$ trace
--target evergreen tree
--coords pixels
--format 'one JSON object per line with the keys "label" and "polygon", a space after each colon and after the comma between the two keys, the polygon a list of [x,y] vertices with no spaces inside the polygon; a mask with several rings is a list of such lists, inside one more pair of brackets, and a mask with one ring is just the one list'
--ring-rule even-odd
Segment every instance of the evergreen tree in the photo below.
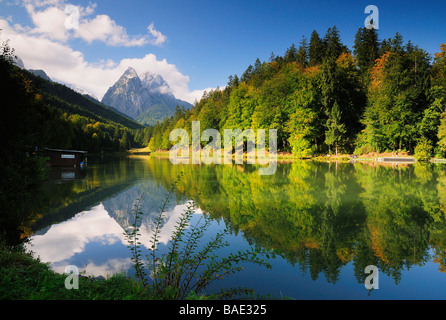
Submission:
{"label": "evergreen tree", "polygon": [[335,147],[335,154],[338,155],[338,147],[341,142],[344,134],[345,134],[346,130],[345,126],[342,122],[341,118],[342,118],[340,109],[336,100],[335,102],[329,113],[329,114],[326,126],[327,126],[326,133],[326,138],[325,142],[329,147],[329,152],[331,152],[331,146],[334,145]]}
{"label": "evergreen tree", "polygon": [[344,52],[348,51],[347,47],[341,43],[339,32],[336,26],[333,27],[328,29],[324,38],[323,41],[324,42],[326,47],[325,54],[325,58],[329,59],[331,58],[336,59],[340,56],[342,52]]}
{"label": "evergreen tree", "polygon": [[374,28],[370,29],[364,28],[359,28],[355,36],[354,45],[354,52],[355,56],[360,72],[364,75],[368,75],[376,60],[379,56],[379,45],[377,32]]}
{"label": "evergreen tree", "polygon": [[122,136],[122,137],[120,140],[120,151],[126,151],[130,149],[131,148],[131,144],[130,133],[129,134],[128,130],[124,130]]}
{"label": "evergreen tree", "polygon": [[250,79],[252,75],[253,71],[253,69],[254,69],[252,65],[249,65],[247,69],[244,72],[241,77],[240,81],[248,83],[248,82]]}
{"label": "evergreen tree", "polygon": [[258,74],[260,71],[262,64],[259,58],[257,58],[254,65],[253,74]]}
{"label": "evergreen tree", "polygon": [[390,41],[391,47],[391,51],[393,52],[400,53],[404,53],[403,39],[402,35],[398,32],[397,31],[395,35]]}
{"label": "evergreen tree", "polygon": [[231,75],[229,75],[227,85],[227,87],[232,87],[233,83],[233,76]]}
{"label": "evergreen tree", "polygon": [[269,62],[273,62],[276,61],[277,56],[273,53],[275,52],[271,52],[270,59],[269,57]]}
{"label": "evergreen tree", "polygon": [[296,48],[294,44],[292,44],[286,51],[284,57],[285,64],[286,63],[297,61],[298,57],[298,53]]}
{"label": "evergreen tree", "polygon": [[391,41],[391,39],[385,39],[381,41],[379,48],[378,56],[380,57],[384,55],[386,53],[392,50]]}
{"label": "evergreen tree", "polygon": [[303,66],[307,66],[308,62],[308,48],[307,39],[304,37],[306,36],[302,36],[298,50],[296,59],[299,64]]}
{"label": "evergreen tree", "polygon": [[240,82],[238,77],[237,74],[235,74],[233,80],[233,87],[236,88],[238,87]]}
{"label": "evergreen tree", "polygon": [[322,61],[325,54],[325,48],[323,42],[316,30],[313,30],[312,34],[311,34],[309,46],[308,50],[309,60],[309,64],[310,66],[314,66],[318,65],[323,62]]}

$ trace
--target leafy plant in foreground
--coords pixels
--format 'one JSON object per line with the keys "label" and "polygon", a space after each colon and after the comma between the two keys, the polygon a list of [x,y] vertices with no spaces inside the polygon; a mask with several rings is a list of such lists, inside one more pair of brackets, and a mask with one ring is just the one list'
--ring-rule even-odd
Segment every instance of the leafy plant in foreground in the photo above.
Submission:
{"label": "leafy plant in foreground", "polygon": [[[228,228],[218,232],[213,238],[203,245],[201,241],[211,223],[211,218],[204,214],[191,226],[191,220],[194,214],[195,205],[192,201],[188,202],[187,208],[181,215],[176,223],[175,228],[166,253],[160,255],[158,247],[159,237],[165,214],[165,209],[174,191],[176,185],[181,176],[181,173],[175,182],[170,186],[155,222],[155,229],[150,242],[147,268],[150,273],[151,282],[149,284],[141,256],[138,222],[142,214],[140,206],[141,197],[137,201],[134,212],[136,220],[131,229],[126,231],[126,235],[129,241],[136,275],[153,294],[156,298],[165,299],[186,299],[200,297],[208,286],[217,280],[221,280],[230,275],[243,270],[242,263],[253,263],[271,269],[271,264],[264,258],[276,257],[273,252],[252,247],[246,250],[241,250],[236,253],[232,253],[225,257],[218,256],[218,250],[230,245],[224,238],[229,232]],[[229,288],[211,297],[221,299],[254,294],[253,290],[244,288]]]}
{"label": "leafy plant in foreground", "polygon": [[141,279],[144,285],[147,285],[146,280],[147,276],[145,271],[144,264],[141,259],[141,249],[140,247],[141,243],[139,240],[140,235],[139,222],[142,214],[141,209],[141,204],[142,194],[137,200],[132,211],[135,217],[133,225],[125,231],[126,240],[129,244],[128,247],[132,254],[131,259],[133,263],[135,270],[137,278]]}

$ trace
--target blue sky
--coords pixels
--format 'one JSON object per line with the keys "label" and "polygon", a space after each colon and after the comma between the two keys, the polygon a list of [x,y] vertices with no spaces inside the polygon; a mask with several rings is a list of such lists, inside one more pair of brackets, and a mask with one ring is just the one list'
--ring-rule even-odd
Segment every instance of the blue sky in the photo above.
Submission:
{"label": "blue sky", "polygon": [[[169,83],[175,95],[191,102],[202,94],[202,90],[225,85],[229,75],[242,74],[249,64],[253,64],[256,58],[267,61],[271,52],[282,55],[292,43],[298,44],[303,35],[308,38],[315,29],[322,38],[328,28],[336,25],[340,32],[342,42],[352,49],[355,32],[363,26],[366,16],[364,10],[367,5],[376,5],[379,10],[379,39],[391,37],[397,32],[401,33],[405,41],[410,40],[430,53],[437,52],[441,43],[446,41],[445,1],[268,1],[256,0],[235,1],[223,0],[178,1],[168,0],[149,1],[129,0],[86,1],[74,0],[0,0],[0,26],[3,30],[2,39],[8,38],[27,68],[44,69],[53,79],[86,89],[100,98],[126,68],[133,64],[138,72],[149,71],[161,74]],[[67,15],[64,10],[68,4],[80,8],[80,25],[78,31],[68,30],[62,25]]]}

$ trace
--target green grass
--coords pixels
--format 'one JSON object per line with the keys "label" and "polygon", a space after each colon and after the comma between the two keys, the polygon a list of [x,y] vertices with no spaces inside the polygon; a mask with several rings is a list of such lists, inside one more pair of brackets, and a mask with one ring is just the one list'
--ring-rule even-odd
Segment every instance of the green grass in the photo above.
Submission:
{"label": "green grass", "polygon": [[0,300],[146,300],[153,299],[146,289],[141,286],[140,283],[129,278],[122,274],[116,274],[102,281],[92,281],[90,278],[79,276],[79,289],[65,289],[65,282],[67,275],[57,273],[52,270],[49,265],[34,258],[31,254],[18,249],[9,248],[4,245],[0,245]]}

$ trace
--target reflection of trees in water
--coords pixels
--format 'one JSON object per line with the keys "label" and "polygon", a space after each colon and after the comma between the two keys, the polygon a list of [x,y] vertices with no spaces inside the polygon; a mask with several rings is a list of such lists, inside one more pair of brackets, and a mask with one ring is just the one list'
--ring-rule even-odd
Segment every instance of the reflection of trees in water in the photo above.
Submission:
{"label": "reflection of trees in water", "polygon": [[248,241],[269,248],[277,249],[288,261],[316,279],[323,274],[330,283],[338,280],[342,266],[352,262],[357,281],[363,284],[365,267],[371,264],[379,266],[380,271],[392,277],[398,284],[403,270],[423,264],[430,260],[429,249],[433,249],[435,262],[440,263],[440,271],[445,271],[446,259],[445,213],[446,203],[446,178],[441,166],[415,164],[407,167],[388,167],[359,164],[348,164],[301,162],[278,166],[277,174],[270,176],[259,176],[254,166],[246,166],[242,169],[230,166],[170,166],[168,170],[160,168],[171,164],[160,162],[150,162],[153,171],[168,173],[160,176],[163,183],[171,182],[180,170],[186,172],[183,181],[178,188],[194,199],[202,209],[216,218],[223,218],[243,232]]}
{"label": "reflection of trees in water", "polygon": [[[61,179],[61,168],[51,168],[48,175],[49,178],[38,192],[45,200],[44,206],[39,206],[30,199],[29,203],[39,214],[39,218],[28,225],[29,235],[35,231],[47,228],[53,224],[64,221],[73,217],[78,213],[97,205],[102,201],[113,197],[138,182],[138,178],[148,174],[148,169],[143,161],[129,161],[125,159],[120,161],[111,161],[97,165],[98,159],[91,157],[91,165],[80,174],[76,173],[76,179]],[[73,170],[65,167],[62,171]]]}
{"label": "reflection of trees in water", "polygon": [[[107,209],[122,226],[128,225],[130,210],[123,210],[122,203],[129,205],[142,193],[146,194],[145,212],[154,212],[164,195],[163,190],[171,185],[181,170],[185,173],[177,188],[176,199],[192,198],[202,210],[210,213],[213,218],[225,220],[233,228],[234,232],[243,231],[245,237],[250,243],[277,250],[293,265],[317,279],[322,275],[331,283],[338,281],[341,268],[351,262],[358,282],[363,283],[365,266],[373,264],[378,266],[382,272],[392,277],[397,284],[401,279],[402,271],[425,263],[433,257],[441,272],[446,270],[446,175],[441,165],[415,165],[397,168],[356,164],[334,164],[300,161],[278,166],[276,174],[271,176],[260,176],[256,165],[171,165],[169,161],[150,158],[142,160],[125,160],[95,167],[89,167],[86,178],[52,186],[52,206],[72,207],[76,204],[93,205],[103,201]],[[80,212],[76,206],[73,214]],[[45,221],[45,216],[38,221]]]}
{"label": "reflection of trees in water", "polygon": [[[16,197],[21,197],[20,206],[16,205],[14,211],[21,213],[15,216],[11,215],[0,215],[3,227],[9,231],[10,237],[14,237],[15,244],[19,243],[20,238],[28,237],[37,230],[45,229],[55,223],[65,221],[73,217],[78,213],[95,206],[107,199],[113,198],[132,186],[141,182],[141,178],[150,176],[150,169],[147,165],[147,159],[137,160],[123,158],[119,160],[99,157],[90,157],[89,167],[79,174],[74,171],[76,179],[63,179],[60,172],[76,170],[72,168],[49,168],[48,178],[43,185],[36,185],[31,194],[22,193]],[[148,193],[152,194],[163,193],[155,181],[154,186]],[[129,200],[129,205],[137,198]],[[6,224],[7,219],[9,224]]]}

